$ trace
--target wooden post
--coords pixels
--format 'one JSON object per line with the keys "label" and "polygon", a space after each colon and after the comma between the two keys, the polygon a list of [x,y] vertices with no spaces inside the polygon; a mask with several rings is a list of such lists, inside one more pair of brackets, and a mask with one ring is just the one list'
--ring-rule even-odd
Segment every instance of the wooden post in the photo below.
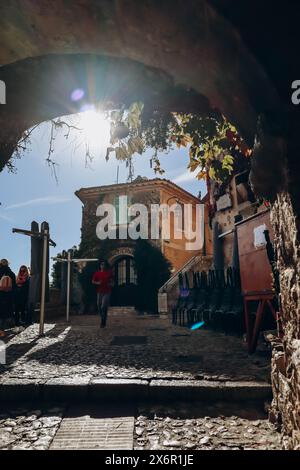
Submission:
{"label": "wooden post", "polygon": [[66,316],[66,321],[69,322],[69,317],[70,317],[69,313],[70,309],[70,292],[71,268],[71,262],[72,250],[70,250],[68,251],[67,264],[67,297]]}
{"label": "wooden post", "polygon": [[46,280],[47,260],[47,256],[48,240],[49,232],[47,229],[43,229],[43,247],[42,268],[42,274],[41,293],[40,314],[40,321],[39,332],[40,336],[44,336],[44,332],[45,310],[45,304],[46,284]]}

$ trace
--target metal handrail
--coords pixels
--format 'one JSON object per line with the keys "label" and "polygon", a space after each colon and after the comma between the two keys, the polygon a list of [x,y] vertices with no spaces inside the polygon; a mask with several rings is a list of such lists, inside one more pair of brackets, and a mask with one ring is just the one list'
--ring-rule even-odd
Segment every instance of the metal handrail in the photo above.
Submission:
{"label": "metal handrail", "polygon": [[200,255],[195,255],[195,256],[191,258],[178,270],[171,276],[159,290],[159,293],[163,293],[169,285],[170,284],[172,284],[176,279],[180,273],[184,274],[188,269],[191,265],[195,264],[195,262],[199,260],[204,256]]}

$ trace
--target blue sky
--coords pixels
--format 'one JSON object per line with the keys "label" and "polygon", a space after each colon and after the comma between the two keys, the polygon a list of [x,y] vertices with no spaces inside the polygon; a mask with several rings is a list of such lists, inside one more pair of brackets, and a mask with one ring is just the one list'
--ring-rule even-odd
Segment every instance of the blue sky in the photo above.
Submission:
{"label": "blue sky", "polygon": [[[21,264],[30,265],[30,241],[29,237],[11,233],[13,227],[29,229],[32,219],[40,223],[45,220],[49,222],[51,237],[57,244],[57,248],[51,248],[50,256],[54,256],[63,250],[79,244],[80,240],[81,214],[81,203],[73,192],[82,187],[98,186],[116,183],[117,169],[119,165],[119,182],[126,182],[128,173],[124,163],[116,160],[113,153],[108,162],[105,161],[106,148],[109,144],[109,125],[102,120],[100,126],[95,128],[90,121],[85,123],[81,114],[80,121],[82,131],[72,131],[67,141],[64,136],[65,132],[60,132],[56,137],[52,158],[57,164],[57,182],[46,162],[49,146],[50,123],[42,123],[32,134],[30,150],[20,160],[16,160],[15,165],[17,170],[16,174],[9,173],[6,169],[0,173],[0,257],[9,259],[11,268],[16,272]],[[203,196],[206,190],[204,182],[200,182],[187,170],[188,158],[188,149],[174,149],[168,154],[160,154],[161,165],[166,171],[162,177],[169,179],[193,194],[198,195],[200,190]],[[139,175],[151,178],[155,177],[154,173],[150,166],[149,159],[153,152],[149,150],[141,156],[137,154],[134,158],[134,169],[135,177]],[[87,137],[94,160],[86,168],[85,161],[85,135]]]}

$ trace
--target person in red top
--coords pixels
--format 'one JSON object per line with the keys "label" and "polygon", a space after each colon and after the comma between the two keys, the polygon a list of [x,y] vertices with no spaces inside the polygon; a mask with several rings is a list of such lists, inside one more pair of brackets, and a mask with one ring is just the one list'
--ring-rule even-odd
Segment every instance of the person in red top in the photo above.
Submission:
{"label": "person in red top", "polygon": [[109,305],[113,284],[113,274],[106,261],[100,261],[99,270],[95,272],[92,279],[92,283],[96,286],[97,298],[97,303],[98,311],[100,315],[101,319],[101,328],[104,328],[106,325],[107,317],[107,313]]}

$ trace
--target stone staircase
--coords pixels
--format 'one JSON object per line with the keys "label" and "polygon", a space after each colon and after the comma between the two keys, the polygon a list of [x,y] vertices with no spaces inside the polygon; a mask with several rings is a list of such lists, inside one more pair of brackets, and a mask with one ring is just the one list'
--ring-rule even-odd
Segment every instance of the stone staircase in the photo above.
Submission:
{"label": "stone staircase", "polygon": [[197,271],[207,271],[211,268],[212,262],[212,255],[196,255],[186,262],[179,270],[175,272],[163,286],[159,289],[158,294],[158,308],[160,316],[163,317],[167,316],[171,314],[172,309],[176,303],[179,295],[179,272],[183,275],[187,274],[190,282],[190,286],[194,285],[193,284],[193,273]]}
{"label": "stone staircase", "polygon": [[134,306],[110,306],[108,310],[108,316],[111,318],[135,318],[138,314]]}

